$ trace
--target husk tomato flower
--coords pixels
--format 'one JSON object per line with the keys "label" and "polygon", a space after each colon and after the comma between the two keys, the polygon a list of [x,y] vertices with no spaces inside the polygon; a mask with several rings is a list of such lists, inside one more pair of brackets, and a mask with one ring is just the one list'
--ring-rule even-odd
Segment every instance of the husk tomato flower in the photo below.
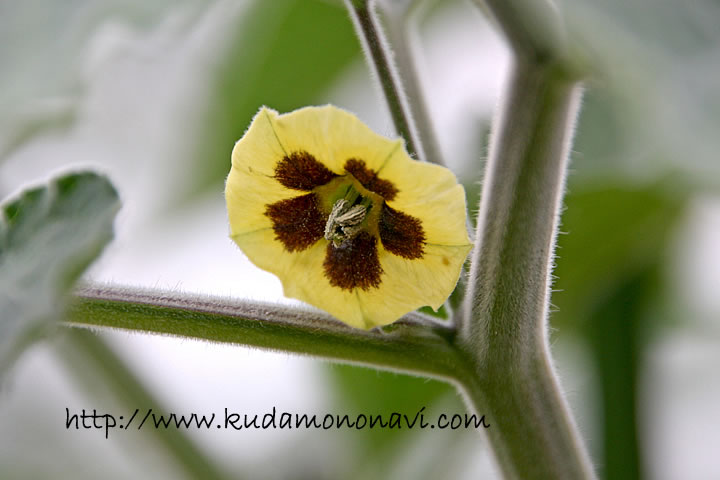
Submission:
{"label": "husk tomato flower", "polygon": [[455,287],[463,264],[471,247],[466,228],[465,192],[448,169],[410,159],[401,140],[390,140],[375,133],[353,115],[341,109],[329,105],[321,107],[307,107],[283,115],[264,107],[257,113],[245,134],[235,145],[225,191],[232,239],[255,265],[279,276],[286,296],[299,299],[324,310],[351,326],[367,329],[389,323],[425,304],[437,310]]}

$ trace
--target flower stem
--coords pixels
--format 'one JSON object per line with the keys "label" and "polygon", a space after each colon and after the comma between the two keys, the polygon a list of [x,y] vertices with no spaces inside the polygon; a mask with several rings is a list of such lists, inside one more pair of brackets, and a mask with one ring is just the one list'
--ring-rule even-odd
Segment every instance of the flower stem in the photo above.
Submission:
{"label": "flower stem", "polygon": [[580,438],[553,369],[548,340],[548,311],[551,268],[572,133],[579,109],[581,72],[575,60],[569,57],[562,21],[555,7],[546,0],[475,0],[492,15],[512,48],[514,59],[504,103],[494,125],[477,224],[477,233],[465,303],[465,321],[460,327],[458,342],[475,366],[476,375],[464,387],[470,404],[493,419],[497,428],[488,430],[488,435],[500,466],[507,479],[595,479],[587,452]]}
{"label": "flower stem", "polygon": [[426,161],[442,165],[446,165],[437,137],[422,84],[412,47],[417,39],[416,23],[414,19],[413,11],[418,5],[418,0],[386,0],[378,2],[378,8],[384,21],[387,25],[388,40],[394,54],[394,58],[398,73],[402,81],[408,99],[412,99],[408,104],[418,135],[421,140]]}
{"label": "flower stem", "polygon": [[477,238],[466,301],[466,321],[460,333],[460,342],[476,368],[476,381],[465,388],[473,406],[494,420],[496,428],[487,430],[501,468],[508,479],[585,479],[594,477],[587,454],[577,433],[551,364],[547,332],[547,322],[551,264],[563,189],[568,152],[574,123],[578,111],[580,91],[576,81],[558,64],[529,62],[518,57],[514,65],[506,98],[491,144],[478,220]]}
{"label": "flower stem", "polygon": [[410,112],[400,79],[396,73],[392,60],[392,55],[375,16],[371,0],[345,0],[346,6],[355,27],[356,33],[362,44],[370,66],[379,80],[381,88],[392,118],[399,135],[405,139],[407,149],[409,154],[424,160],[426,158]]}
{"label": "flower stem", "polygon": [[326,314],[256,302],[233,303],[226,299],[191,296],[113,286],[109,288],[87,287],[80,289],[66,316],[66,325],[85,327],[106,327],[150,333],[158,333],[316,356],[347,363],[364,364],[372,367],[418,374],[454,382],[461,373],[469,371],[458,352],[452,345],[454,330],[419,314],[409,314],[388,329],[366,331],[352,328],[333,319]]}

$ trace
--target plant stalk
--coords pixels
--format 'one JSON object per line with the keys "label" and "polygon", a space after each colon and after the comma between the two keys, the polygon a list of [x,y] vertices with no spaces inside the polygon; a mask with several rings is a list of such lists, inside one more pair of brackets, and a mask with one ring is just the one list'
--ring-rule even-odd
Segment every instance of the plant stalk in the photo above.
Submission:
{"label": "plant stalk", "polygon": [[191,296],[113,286],[108,288],[96,287],[85,287],[79,290],[66,315],[65,325],[92,328],[103,327],[200,339],[314,356],[342,362],[431,377],[453,382],[463,372],[469,371],[452,343],[455,330],[421,314],[410,314],[389,327],[367,331],[352,328],[323,313],[257,302],[233,302],[227,299]]}
{"label": "plant stalk", "polygon": [[345,0],[346,6],[367,58],[368,64],[380,82],[381,89],[388,106],[394,124],[400,136],[405,139],[407,152],[412,156],[426,160],[425,153],[415,127],[401,81],[395,69],[392,53],[384,37],[375,15],[372,0]]}
{"label": "plant stalk", "polygon": [[446,166],[434,125],[420,76],[413,47],[419,41],[414,12],[420,2],[416,0],[386,0],[378,2],[378,9],[387,25],[386,31],[397,71],[403,85],[407,98],[413,100],[408,105],[418,136],[421,140],[426,161]]}
{"label": "plant stalk", "polygon": [[595,478],[587,454],[578,435],[552,366],[549,351],[547,322],[551,266],[572,130],[578,112],[580,92],[576,82],[559,65],[530,62],[517,59],[511,73],[508,91],[491,143],[478,220],[477,237],[465,307],[468,321],[462,325],[459,342],[476,368],[476,379],[465,388],[470,403],[495,423],[488,434],[500,465],[507,479],[582,479]]}

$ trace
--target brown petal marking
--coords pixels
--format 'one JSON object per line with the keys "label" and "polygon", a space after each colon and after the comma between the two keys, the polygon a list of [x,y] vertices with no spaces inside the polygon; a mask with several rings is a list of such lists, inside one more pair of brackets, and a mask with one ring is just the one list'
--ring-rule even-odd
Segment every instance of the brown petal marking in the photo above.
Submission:
{"label": "brown petal marking", "polygon": [[378,178],[376,172],[366,167],[365,161],[352,158],[345,162],[344,169],[356,179],[367,189],[381,196],[387,201],[393,200],[397,194],[398,190],[393,183],[387,180]]}
{"label": "brown petal marking", "polygon": [[424,253],[425,236],[421,221],[414,217],[394,209],[384,203],[378,226],[380,238],[385,249],[398,256],[408,259],[415,259],[422,258]]}
{"label": "brown petal marking", "polygon": [[265,215],[271,219],[276,239],[280,241],[288,252],[292,252],[305,250],[323,237],[326,219],[319,208],[316,195],[312,193],[293,198],[282,200],[266,206]]}
{"label": "brown petal marking", "polygon": [[375,237],[366,232],[362,232],[338,247],[334,247],[331,241],[326,249],[326,256],[323,264],[325,275],[329,280],[330,284],[345,290],[352,290],[356,288],[367,290],[380,287],[383,270],[378,259],[377,242]]}
{"label": "brown petal marking", "polygon": [[337,175],[320,162],[312,155],[305,151],[298,151],[286,156],[276,165],[274,178],[278,180],[282,185],[288,188],[305,191],[310,191],[319,186],[324,185],[337,176]]}

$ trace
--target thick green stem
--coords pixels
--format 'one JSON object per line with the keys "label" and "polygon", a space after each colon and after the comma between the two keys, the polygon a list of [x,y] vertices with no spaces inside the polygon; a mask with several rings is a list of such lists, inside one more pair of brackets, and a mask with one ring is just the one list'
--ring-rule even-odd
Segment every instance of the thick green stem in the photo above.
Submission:
{"label": "thick green stem", "polygon": [[391,52],[375,17],[371,0],[344,0],[357,34],[363,46],[369,65],[379,80],[383,95],[386,100],[392,118],[399,135],[405,139],[408,153],[417,156],[422,159],[426,159],[420,140],[417,134],[400,79],[395,71]]}
{"label": "thick green stem", "polygon": [[486,414],[494,423],[488,434],[501,467],[508,479],[593,479],[592,467],[569,413],[551,364],[547,334],[547,321],[551,263],[563,190],[568,152],[579,101],[579,87],[563,70],[550,63],[541,64],[519,60],[514,65],[506,98],[491,144],[478,222],[477,236],[466,303],[466,322],[462,327],[460,342],[476,368],[476,380],[465,387],[468,397],[476,409]]}
{"label": "thick green stem", "polygon": [[561,58],[567,66],[565,34],[561,19],[557,11],[557,7],[548,0],[474,0],[480,7],[489,12],[510,45],[514,54],[520,61],[537,64],[553,63]]}
{"label": "thick green stem", "polygon": [[452,381],[467,370],[452,343],[454,330],[419,314],[411,314],[386,329],[366,331],[346,326],[325,314],[249,301],[234,303],[227,300],[118,288],[87,287],[79,291],[66,316],[66,324],[73,326],[116,328],[151,333],[165,334],[316,356],[347,363],[352,363],[432,377]]}

